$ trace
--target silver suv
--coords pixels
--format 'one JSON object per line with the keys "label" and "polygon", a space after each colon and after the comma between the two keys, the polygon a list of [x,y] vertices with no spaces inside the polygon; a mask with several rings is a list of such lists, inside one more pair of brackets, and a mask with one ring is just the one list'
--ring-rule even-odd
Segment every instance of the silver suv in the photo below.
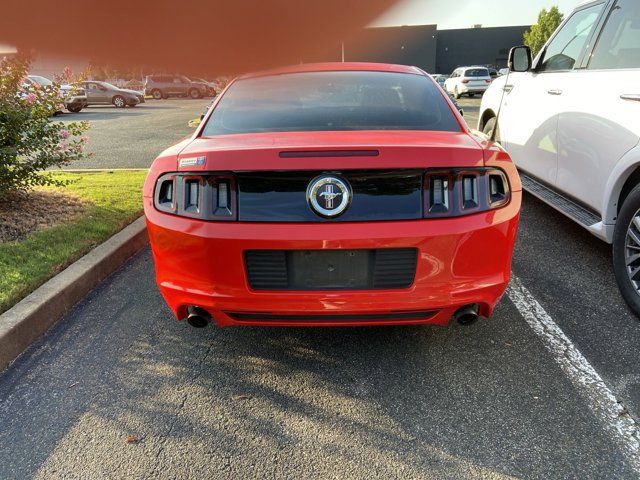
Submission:
{"label": "silver suv", "polygon": [[201,82],[192,81],[188,77],[181,75],[148,75],[145,79],[144,89],[145,95],[149,95],[156,99],[165,99],[171,96],[187,96],[194,99],[198,99],[208,94],[208,86]]}

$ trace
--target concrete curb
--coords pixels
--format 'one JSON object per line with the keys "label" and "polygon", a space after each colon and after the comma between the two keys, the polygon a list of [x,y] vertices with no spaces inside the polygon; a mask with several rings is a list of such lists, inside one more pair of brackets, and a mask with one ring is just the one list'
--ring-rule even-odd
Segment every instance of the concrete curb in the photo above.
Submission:
{"label": "concrete curb", "polygon": [[141,217],[105,242],[98,246],[33,292],[0,316],[0,371],[4,370],[15,358],[44,333],[64,314],[90,291],[134,254],[148,243],[145,220]]}

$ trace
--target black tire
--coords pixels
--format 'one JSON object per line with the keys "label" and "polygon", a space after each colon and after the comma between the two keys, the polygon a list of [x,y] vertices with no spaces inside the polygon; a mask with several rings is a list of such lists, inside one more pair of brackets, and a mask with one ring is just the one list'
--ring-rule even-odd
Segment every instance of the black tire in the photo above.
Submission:
{"label": "black tire", "polygon": [[193,88],[189,90],[188,94],[191,99],[200,99],[202,96],[201,91],[195,88]]}
{"label": "black tire", "polygon": [[165,98],[165,97],[163,93],[160,89],[153,89],[151,92],[152,97],[157,100],[159,100]]}
{"label": "black tire", "polygon": [[483,128],[482,132],[490,137],[495,126],[496,128],[495,139],[498,142],[500,142],[500,130],[499,125],[496,126],[496,121],[497,121],[496,117],[491,117],[486,123]]}
{"label": "black tire", "polygon": [[461,95],[458,90],[457,86],[455,87],[454,88],[454,94],[453,94],[455,99],[457,100],[461,98]]}
{"label": "black tire", "polygon": [[82,105],[78,105],[74,106],[67,106],[67,110],[72,113],[78,113],[82,111],[83,107]]}
{"label": "black tire", "polygon": [[113,105],[117,108],[122,108],[126,107],[127,103],[125,99],[125,98],[120,95],[115,95],[112,99],[112,101]]}
{"label": "black tire", "polygon": [[640,270],[632,279],[630,275],[634,269],[640,267],[640,257],[628,262],[628,258],[640,253],[640,245],[632,237],[640,237],[640,218],[635,218],[640,215],[640,184],[629,193],[623,204],[616,221],[613,238],[613,265],[615,277],[624,300],[636,316],[640,319]]}

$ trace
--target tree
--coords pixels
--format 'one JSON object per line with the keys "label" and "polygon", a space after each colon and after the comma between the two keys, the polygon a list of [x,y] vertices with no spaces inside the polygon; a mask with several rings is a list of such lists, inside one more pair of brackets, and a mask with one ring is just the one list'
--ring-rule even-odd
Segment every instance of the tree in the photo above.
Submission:
{"label": "tree", "polygon": [[104,81],[107,79],[107,75],[103,66],[95,63],[91,62],[88,68],[88,76],[93,80],[100,81]]}
{"label": "tree", "polygon": [[[63,108],[64,95],[60,88],[61,77],[50,86],[26,85],[25,81],[31,62],[27,57],[17,56],[0,60],[0,199],[10,191],[25,190],[37,185],[60,185],[64,184],[43,172],[51,167],[60,167],[73,160],[84,158],[83,149],[87,139],[81,135],[89,128],[87,122],[75,122],[65,123],[52,121],[50,117]],[[65,74],[68,78],[72,72],[65,70]]]}
{"label": "tree", "polygon": [[553,6],[549,10],[543,9],[539,14],[537,24],[533,25],[529,31],[525,32],[524,37],[524,43],[531,48],[534,57],[538,54],[552,34],[553,34],[563,20],[564,16],[559,10],[557,6]]}

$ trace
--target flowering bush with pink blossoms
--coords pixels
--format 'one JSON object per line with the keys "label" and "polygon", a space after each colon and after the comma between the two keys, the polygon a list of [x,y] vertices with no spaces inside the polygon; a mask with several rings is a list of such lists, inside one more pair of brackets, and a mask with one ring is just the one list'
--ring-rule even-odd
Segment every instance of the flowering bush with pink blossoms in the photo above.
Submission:
{"label": "flowering bush with pink blossoms", "polygon": [[10,191],[26,190],[34,186],[63,184],[43,171],[51,167],[60,167],[72,161],[85,158],[84,148],[87,140],[83,135],[89,127],[87,122],[62,123],[52,120],[52,116],[63,108],[59,82],[49,87],[26,85],[25,79],[29,71],[30,63],[28,58],[19,56],[0,60],[0,199]]}

